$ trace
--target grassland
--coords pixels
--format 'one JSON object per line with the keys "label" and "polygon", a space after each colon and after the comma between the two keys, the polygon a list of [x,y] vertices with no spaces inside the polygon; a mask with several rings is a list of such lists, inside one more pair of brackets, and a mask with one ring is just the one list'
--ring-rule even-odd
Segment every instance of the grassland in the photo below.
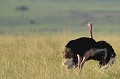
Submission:
{"label": "grassland", "polygon": [[66,33],[54,34],[34,35],[25,36],[21,35],[1,35],[0,38],[0,79],[119,79],[120,77],[120,71],[119,73],[120,67],[120,57],[119,59],[120,53],[119,55],[120,48],[119,50],[120,46],[119,42],[120,38],[119,36],[112,35],[114,36],[105,36],[95,35],[96,40],[105,40],[111,44],[115,50],[115,51],[117,55],[116,60],[114,65],[108,69],[99,69],[98,67],[98,63],[95,61],[90,61],[86,62],[82,72],[81,74],[78,74],[78,68],[71,70],[67,70],[66,68],[62,67],[61,68],[62,56],[61,52],[65,45],[69,40],[77,38],[83,35],[68,32]]}
{"label": "grassland", "polygon": [[[119,33],[120,27],[120,7],[120,1],[118,0],[64,0],[0,0],[0,79],[119,79],[120,77],[119,67],[120,63],[119,53],[120,49],[119,41],[120,39],[120,31]],[[115,64],[113,66],[106,70],[102,69],[98,69],[98,63],[95,61],[90,61],[86,63],[83,70],[81,74],[78,74],[78,68],[72,70],[68,70],[62,67],[61,66],[62,59],[61,52],[65,45],[69,40],[77,38],[83,36],[88,36],[88,32],[87,34],[88,29],[85,25],[90,21],[92,21],[94,25],[93,26],[94,33],[96,40],[105,40],[109,42],[113,47],[114,48],[117,55]],[[22,7],[20,6],[24,6],[30,9],[25,11],[24,12],[16,9],[18,7]]]}
{"label": "grassland", "polygon": [[[99,33],[108,33],[112,31],[112,33],[116,33],[120,34],[119,32],[120,28],[119,26],[120,14],[120,1],[118,0],[76,0],[72,1],[74,0],[0,0],[0,32],[1,34],[20,33],[20,34],[23,33],[38,33],[46,31],[60,31],[63,29],[68,28],[72,30],[73,31],[80,31],[85,29],[83,29],[89,21],[92,21],[94,25],[94,26]],[[23,12],[15,8],[22,6],[24,6],[28,8],[30,8],[29,9]],[[33,23],[29,23],[32,21],[34,21]]]}

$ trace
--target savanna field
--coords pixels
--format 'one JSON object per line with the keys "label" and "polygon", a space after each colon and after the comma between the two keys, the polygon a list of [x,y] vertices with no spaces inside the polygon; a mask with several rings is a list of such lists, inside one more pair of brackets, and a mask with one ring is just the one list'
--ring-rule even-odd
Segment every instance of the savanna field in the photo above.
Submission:
{"label": "savanna field", "polygon": [[64,48],[64,47],[69,40],[78,38],[79,37],[83,36],[84,35],[73,33],[68,32],[66,33],[51,34],[35,35],[0,35],[0,79],[120,79],[120,55],[119,53],[120,49],[120,43],[119,45],[120,36],[114,35],[104,35],[104,37],[101,35],[94,35],[94,38],[97,40],[105,40],[110,43],[113,47],[117,55],[116,57],[115,64],[107,69],[102,69],[104,68],[99,69],[98,66],[98,62],[96,61],[88,61],[86,62],[82,72],[81,74],[77,73],[79,72],[78,68],[69,70],[63,67],[62,66],[62,52],[61,52]]}
{"label": "savanna field", "polygon": [[[120,40],[120,4],[120,0],[0,0],[0,79],[120,79]],[[64,48],[64,47],[68,42],[70,40],[78,38],[83,36],[90,37],[89,32],[87,25],[87,24],[90,20],[93,24],[93,37],[94,37],[96,41],[102,40],[106,41],[112,45],[117,55],[116,56],[115,64],[107,69],[102,69],[104,68],[99,69],[98,66],[98,62],[96,61],[87,61],[84,66],[81,74],[77,73],[79,72],[78,68],[69,70],[64,67],[62,67],[62,52]]]}

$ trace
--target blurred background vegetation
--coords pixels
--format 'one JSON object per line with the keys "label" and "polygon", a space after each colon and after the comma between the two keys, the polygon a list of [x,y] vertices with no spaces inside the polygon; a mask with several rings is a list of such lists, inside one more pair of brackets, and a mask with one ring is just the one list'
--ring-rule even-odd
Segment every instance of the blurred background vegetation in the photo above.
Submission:
{"label": "blurred background vegetation", "polygon": [[38,34],[46,32],[53,32],[51,33],[58,32],[66,31],[79,32],[88,32],[88,29],[86,24],[90,21],[94,22],[93,23],[93,29],[95,33],[110,34],[120,34],[119,29],[120,31],[120,0],[0,0],[0,34]]}

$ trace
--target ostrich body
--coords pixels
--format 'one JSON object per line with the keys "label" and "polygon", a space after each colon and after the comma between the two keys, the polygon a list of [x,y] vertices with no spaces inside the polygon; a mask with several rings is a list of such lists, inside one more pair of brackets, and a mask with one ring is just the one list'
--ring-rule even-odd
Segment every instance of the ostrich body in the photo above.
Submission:
{"label": "ostrich body", "polygon": [[[77,66],[77,64],[80,70],[80,73],[82,69],[85,62],[86,61],[91,59],[96,60],[100,61],[99,60],[99,59],[92,58],[96,52],[101,51],[106,51],[103,47],[103,49],[96,48],[96,41],[94,39],[86,37],[82,37],[74,40],[69,41],[65,47],[65,50],[63,52],[63,58],[67,59],[67,61],[63,62],[63,65],[68,65],[68,69],[72,67],[73,66]],[[94,48],[96,51],[93,51]],[[68,63],[69,60],[69,65]],[[101,55],[103,55],[102,53]]]}

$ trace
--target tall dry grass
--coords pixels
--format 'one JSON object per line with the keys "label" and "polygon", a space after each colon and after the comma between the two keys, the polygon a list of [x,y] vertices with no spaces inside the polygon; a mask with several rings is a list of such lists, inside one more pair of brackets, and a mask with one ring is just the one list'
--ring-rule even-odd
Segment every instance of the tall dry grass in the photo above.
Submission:
{"label": "tall dry grass", "polygon": [[12,35],[8,35],[0,36],[0,79],[120,79],[120,56],[119,52],[120,50],[120,46],[119,42],[120,38],[119,36],[95,36],[96,40],[98,40],[102,39],[108,41],[113,47],[114,48],[117,55],[115,64],[111,67],[108,69],[99,69],[98,67],[98,63],[95,61],[90,61],[86,62],[82,72],[81,74],[78,74],[78,68],[70,70],[67,69],[61,66],[62,58],[61,52],[65,45],[69,40],[74,39],[80,37],[80,36],[76,34],[62,33],[63,34],[52,35],[48,34],[44,35],[39,35],[33,36],[35,35],[30,36],[26,36],[18,35],[19,36]]}

